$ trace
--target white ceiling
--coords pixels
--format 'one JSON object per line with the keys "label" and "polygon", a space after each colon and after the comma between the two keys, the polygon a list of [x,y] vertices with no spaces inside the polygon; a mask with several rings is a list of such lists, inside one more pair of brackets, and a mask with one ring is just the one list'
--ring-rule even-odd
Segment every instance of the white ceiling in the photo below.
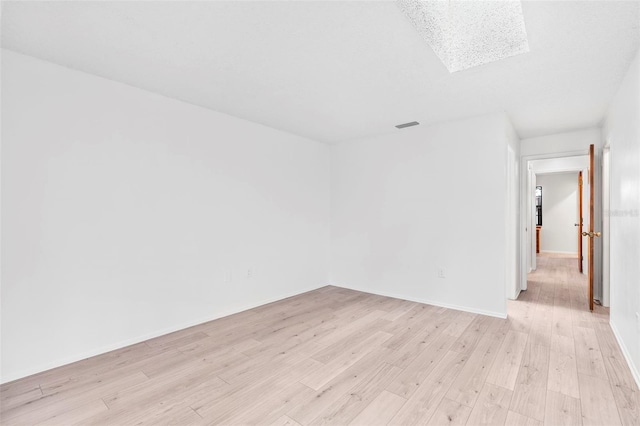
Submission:
{"label": "white ceiling", "polygon": [[393,2],[185,2],[2,2],[2,47],[20,52],[320,141],[331,143],[398,131],[394,125],[415,120],[423,124],[506,110],[521,138],[598,125],[640,44],[639,1],[523,2],[523,12],[531,52],[451,74]]}

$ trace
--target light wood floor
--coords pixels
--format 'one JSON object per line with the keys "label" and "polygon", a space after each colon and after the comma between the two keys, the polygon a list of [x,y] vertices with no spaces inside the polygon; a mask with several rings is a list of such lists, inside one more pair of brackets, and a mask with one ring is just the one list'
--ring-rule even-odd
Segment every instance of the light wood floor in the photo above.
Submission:
{"label": "light wood floor", "polygon": [[2,424],[111,425],[150,424],[267,424],[282,425],[357,424],[362,425],[403,424],[593,425],[640,424],[640,394],[610,329],[607,311],[600,307],[592,315],[587,309],[586,282],[574,269],[575,259],[545,256],[539,258],[539,270],[530,276],[529,288],[517,301],[509,302],[509,319],[504,320],[331,287],[327,287],[3,385],[1,389]]}

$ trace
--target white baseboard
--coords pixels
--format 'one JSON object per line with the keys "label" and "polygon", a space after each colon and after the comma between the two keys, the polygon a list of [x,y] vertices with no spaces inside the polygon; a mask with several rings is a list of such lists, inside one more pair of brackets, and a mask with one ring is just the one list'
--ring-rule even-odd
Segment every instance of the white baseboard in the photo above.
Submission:
{"label": "white baseboard", "polygon": [[578,256],[578,252],[561,251],[557,251],[541,250],[540,253],[556,254],[560,254],[573,255]]}
{"label": "white baseboard", "polygon": [[634,364],[629,352],[626,346],[620,336],[618,331],[613,322],[609,321],[609,324],[618,343],[620,347],[624,357],[630,369],[637,386],[640,388],[640,375],[637,368]]}
{"label": "white baseboard", "polygon": [[132,338],[70,356],[7,375],[0,378],[0,384],[6,383],[62,366],[88,358],[146,341],[147,340],[178,331],[254,308],[295,296],[324,287],[325,285],[315,287],[296,292],[284,294],[279,296],[266,299],[256,303],[227,311],[220,312],[216,314],[200,319],[187,322]]}
{"label": "white baseboard", "polygon": [[507,319],[507,314],[496,312],[455,305],[434,301],[390,293],[388,292],[372,291],[368,289],[362,289],[354,287],[335,284],[331,284],[332,286],[344,288],[366,293],[410,301],[425,304],[466,312],[478,314],[495,317],[503,319]]}

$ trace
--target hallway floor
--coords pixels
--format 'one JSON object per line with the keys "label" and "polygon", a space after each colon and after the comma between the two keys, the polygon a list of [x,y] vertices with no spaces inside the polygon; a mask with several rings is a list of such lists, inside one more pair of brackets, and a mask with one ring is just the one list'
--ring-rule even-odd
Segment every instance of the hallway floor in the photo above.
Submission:
{"label": "hallway floor", "polygon": [[[543,254],[538,256],[538,269],[528,276],[528,291],[522,292],[518,300],[509,302],[508,310],[511,329],[528,334],[512,402],[522,397],[532,413],[545,407],[544,424],[588,424],[593,425],[640,424],[640,394],[609,324],[609,309],[596,305],[593,313],[589,313],[587,280],[586,276],[578,272],[576,256]],[[535,397],[535,390],[540,387],[546,388],[546,395],[539,394]],[[536,398],[547,399],[544,404]]]}

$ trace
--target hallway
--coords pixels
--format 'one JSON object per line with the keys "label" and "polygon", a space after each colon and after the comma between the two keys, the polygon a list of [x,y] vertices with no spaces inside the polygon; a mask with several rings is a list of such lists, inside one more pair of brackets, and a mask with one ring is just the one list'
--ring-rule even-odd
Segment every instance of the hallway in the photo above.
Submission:
{"label": "hallway", "polygon": [[[538,269],[528,276],[528,290],[521,293],[517,301],[509,301],[508,312],[511,329],[529,334],[511,405],[520,406],[533,417],[534,411],[545,408],[544,424],[592,424],[597,425],[640,424],[640,394],[610,326],[608,308],[596,305],[593,313],[588,312],[587,277],[577,271],[576,256],[541,254],[537,258]],[[546,390],[546,396],[541,391],[542,385]]]}

